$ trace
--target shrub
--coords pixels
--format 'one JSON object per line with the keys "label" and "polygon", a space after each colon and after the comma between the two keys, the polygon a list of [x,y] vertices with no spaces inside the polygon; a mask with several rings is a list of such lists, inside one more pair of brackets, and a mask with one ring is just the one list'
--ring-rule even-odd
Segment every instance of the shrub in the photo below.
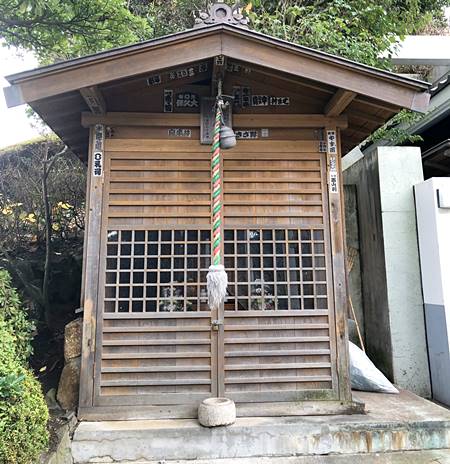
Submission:
{"label": "shrub", "polygon": [[25,312],[21,305],[19,297],[16,291],[11,284],[11,278],[8,272],[4,269],[0,269],[0,317],[6,324],[14,339],[14,343],[16,355],[21,363],[25,364],[32,351],[31,342],[32,336],[32,332],[34,328],[33,324],[29,321]]}
{"label": "shrub", "polygon": [[30,326],[25,316],[20,314],[20,302],[15,292],[11,289],[8,275],[3,272],[0,275],[0,347],[0,464],[33,464],[37,462],[40,454],[46,449],[48,442],[48,434],[47,430],[48,412],[40,385],[26,365],[25,355],[29,352]]}

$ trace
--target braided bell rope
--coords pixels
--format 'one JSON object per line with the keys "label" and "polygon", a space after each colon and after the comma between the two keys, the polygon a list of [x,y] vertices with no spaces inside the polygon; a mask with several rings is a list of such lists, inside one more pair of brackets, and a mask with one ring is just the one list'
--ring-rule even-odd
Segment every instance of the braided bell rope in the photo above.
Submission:
{"label": "braided bell rope", "polygon": [[221,264],[221,241],[222,205],[221,193],[222,191],[220,167],[220,140],[221,118],[221,101],[219,100],[216,106],[216,110],[215,123],[213,133],[213,137],[211,165],[212,189],[212,211],[213,215],[212,220],[212,242],[213,246],[212,257],[212,261],[213,265],[217,265]]}

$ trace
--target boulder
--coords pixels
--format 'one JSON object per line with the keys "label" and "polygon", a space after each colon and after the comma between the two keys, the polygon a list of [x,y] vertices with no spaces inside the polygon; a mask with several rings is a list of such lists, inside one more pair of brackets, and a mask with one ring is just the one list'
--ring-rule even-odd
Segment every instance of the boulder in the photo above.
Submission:
{"label": "boulder", "polygon": [[75,410],[78,404],[79,392],[79,386],[81,366],[81,359],[79,356],[78,358],[74,358],[67,362],[64,367],[60,379],[57,394],[57,399],[62,408],[66,410]]}
{"label": "boulder", "polygon": [[78,318],[71,322],[65,326],[64,356],[66,362],[74,358],[81,356],[82,334],[82,327],[83,323],[82,318]]}

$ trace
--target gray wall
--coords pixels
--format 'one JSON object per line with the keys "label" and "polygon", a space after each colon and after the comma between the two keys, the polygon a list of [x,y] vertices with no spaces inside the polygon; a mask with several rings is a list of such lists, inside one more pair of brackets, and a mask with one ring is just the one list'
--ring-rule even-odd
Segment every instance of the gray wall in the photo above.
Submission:
{"label": "gray wall", "polygon": [[361,262],[361,275],[363,291],[365,336],[368,355],[381,370],[400,387],[409,389],[423,396],[430,396],[430,386],[424,321],[413,192],[413,185],[423,180],[420,149],[413,147],[379,147],[367,153],[344,171],[344,183],[356,186],[358,207]]}
{"label": "gray wall", "polygon": [[389,378],[393,379],[392,360],[392,352],[389,317],[385,265],[383,231],[381,217],[380,189],[377,152],[371,152],[344,171],[344,184],[355,185],[357,193],[361,260],[361,277],[363,290],[364,308],[364,317],[366,348],[368,353],[373,361]]}
{"label": "gray wall", "polygon": [[[360,260],[360,251],[359,224],[357,198],[357,191],[355,185],[344,185],[345,216],[346,234],[346,241],[349,260],[352,255],[353,264],[348,263],[348,279],[349,293],[358,323],[360,327],[362,337],[364,342],[364,322],[363,303]],[[353,335],[354,343],[360,345],[357,333]],[[349,330],[349,335],[352,335],[352,331]]]}

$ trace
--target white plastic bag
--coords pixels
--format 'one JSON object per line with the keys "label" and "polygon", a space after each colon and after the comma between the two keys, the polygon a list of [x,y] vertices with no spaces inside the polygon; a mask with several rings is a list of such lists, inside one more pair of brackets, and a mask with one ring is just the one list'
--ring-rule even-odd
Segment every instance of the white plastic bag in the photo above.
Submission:
{"label": "white plastic bag", "polygon": [[379,371],[362,350],[349,340],[350,375],[352,389],[363,391],[398,394],[399,392],[385,376],[380,370]]}

